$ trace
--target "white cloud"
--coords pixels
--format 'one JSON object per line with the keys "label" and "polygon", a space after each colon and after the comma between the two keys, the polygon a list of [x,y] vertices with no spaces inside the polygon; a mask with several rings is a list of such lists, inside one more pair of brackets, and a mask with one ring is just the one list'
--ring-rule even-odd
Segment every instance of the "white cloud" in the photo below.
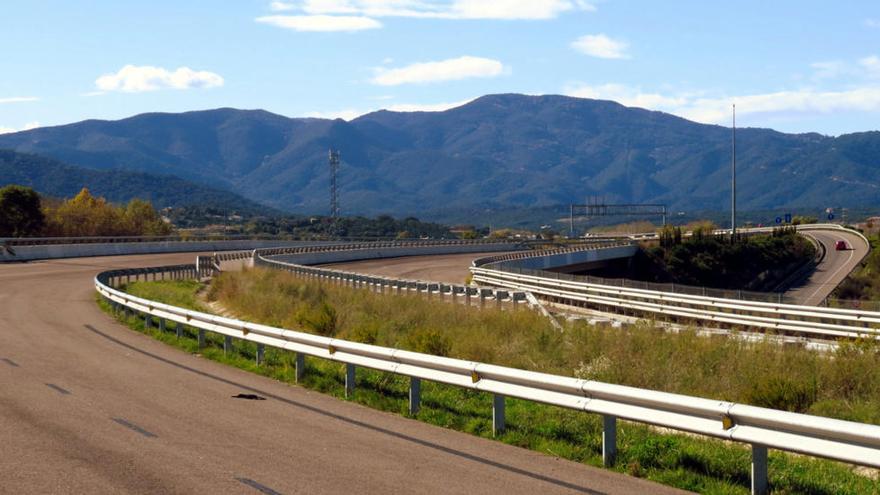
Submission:
{"label": "white cloud", "polygon": [[300,5],[301,10],[307,14],[318,15],[356,15],[374,17],[435,17],[441,14],[443,8],[433,3],[414,0],[303,0]]}
{"label": "white cloud", "polygon": [[34,129],[40,127],[40,122],[34,121],[33,122],[29,122],[20,128],[17,129],[15,128],[0,126],[0,134],[12,133]]}
{"label": "white cloud", "polygon": [[293,10],[297,7],[295,4],[279,1],[272,1],[269,7],[271,11],[286,11]]}
{"label": "white cloud", "polygon": [[[473,101],[473,98],[454,102],[450,102],[427,104],[415,104],[407,103],[393,104],[383,108],[387,110],[398,112],[439,112],[458,107]],[[379,108],[368,110],[345,109],[336,111],[322,112],[311,112],[306,114],[306,117],[332,119],[341,118],[344,120],[349,121],[366,114],[379,110]]]}
{"label": "white cloud", "polygon": [[13,103],[28,102],[39,101],[40,98],[36,97],[6,97],[4,98],[0,98],[0,104]]}
{"label": "white cloud", "polygon": [[168,89],[212,88],[222,86],[224,82],[223,78],[217,74],[206,71],[196,71],[184,66],[172,71],[159,67],[126,65],[117,72],[100,76],[95,82],[97,89],[104,92],[115,91],[132,93]]}
{"label": "white cloud", "polygon": [[462,19],[538,20],[555,18],[562,13],[575,10],[588,11],[596,10],[593,4],[585,0],[455,0],[448,1],[430,0],[304,0],[298,4],[282,2],[272,2],[269,7],[273,10],[293,10],[299,8],[302,12],[312,15],[352,15],[372,17],[402,17],[417,18]]}
{"label": "white cloud", "polygon": [[585,35],[571,43],[572,48],[587,55],[600,58],[611,59],[627,59],[631,57],[627,54],[628,43],[620,40],[615,40],[603,34]]}
{"label": "white cloud", "polygon": [[353,120],[355,118],[368,112],[352,109],[342,109],[344,110],[332,111],[322,111],[310,112],[305,115],[306,118],[334,119],[340,118],[347,121]]}
{"label": "white cloud", "polygon": [[408,104],[404,103],[391,105],[386,108],[388,110],[398,112],[439,112],[462,106],[474,100],[472,99],[461,100],[456,102],[449,102],[430,104]]}
{"label": "white cloud", "polygon": [[859,65],[864,68],[866,72],[869,77],[880,77],[880,56],[872,55],[859,60]]}
{"label": "white cloud", "polygon": [[638,106],[655,110],[661,110],[698,122],[718,124],[726,123],[730,120],[731,105],[736,103],[738,115],[772,114],[779,113],[828,113],[838,111],[880,111],[880,86],[868,86],[837,91],[819,91],[810,89],[732,96],[704,97],[691,94],[665,95],[654,93],[643,93],[640,89],[616,84],[607,84],[598,86],[574,86],[567,89],[566,94],[573,96],[614,100],[628,106]]}
{"label": "white cloud", "polygon": [[312,32],[330,32],[339,31],[350,32],[383,27],[381,23],[372,18],[360,16],[302,15],[274,15],[255,18],[257,22],[297,31]]}
{"label": "white cloud", "polygon": [[688,99],[682,96],[667,96],[656,93],[644,93],[638,88],[633,88],[618,84],[606,84],[597,86],[581,85],[570,87],[565,91],[566,95],[584,98],[612,100],[627,106],[654,109],[669,109],[678,107],[687,103]]}
{"label": "white cloud", "polygon": [[590,11],[596,10],[594,6],[587,2],[576,2],[564,0],[457,0],[452,5],[451,14],[453,18],[473,19],[522,19],[539,20],[556,18],[561,13],[575,9]]}
{"label": "white cloud", "polygon": [[736,102],[738,114],[757,114],[791,112],[809,112],[828,113],[836,111],[880,111],[880,87],[864,87],[840,91],[824,91],[800,90],[748,95],[724,98],[702,98],[693,101],[676,112],[684,117],[703,122],[718,123],[726,122],[729,118],[731,105]]}
{"label": "white cloud", "polygon": [[868,18],[864,20],[865,27],[866,26],[870,28],[880,28],[880,19],[870,18]]}
{"label": "white cloud", "polygon": [[457,58],[431,62],[416,63],[406,66],[392,69],[378,68],[374,77],[371,82],[384,86],[390,86],[413,83],[426,83],[457,80],[469,78],[480,78],[495,77],[505,72],[505,66],[499,61],[487,58],[468,56],[463,56]]}
{"label": "white cloud", "polygon": [[831,79],[836,78],[844,74],[848,71],[847,64],[841,61],[824,61],[820,62],[816,62],[809,65],[813,70],[813,79]]}

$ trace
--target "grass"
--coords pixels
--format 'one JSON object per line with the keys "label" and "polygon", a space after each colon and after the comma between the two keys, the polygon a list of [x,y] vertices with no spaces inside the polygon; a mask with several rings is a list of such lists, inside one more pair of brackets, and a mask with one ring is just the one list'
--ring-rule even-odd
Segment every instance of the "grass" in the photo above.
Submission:
{"label": "grass", "polygon": [[845,300],[853,300],[880,301],[880,234],[868,237],[871,244],[871,252],[862,262],[844,281],[835,291],[834,297]]}
{"label": "grass", "polygon": [[[210,295],[248,319],[351,339],[463,357],[545,371],[661,389],[727,390],[733,397],[748,389],[722,363],[729,359],[750,359],[736,368],[748,382],[765,370],[761,363],[773,361],[774,376],[790,371],[821,367],[822,362],[838,361],[767,343],[756,344],[754,349],[733,339],[702,338],[689,333],[678,335],[663,334],[646,327],[628,332],[570,323],[563,334],[552,329],[545,320],[529,311],[478,310],[406,296],[384,296],[358,290],[305,283],[282,272],[257,270],[238,274],[225,274],[217,279]],[[662,435],[645,426],[621,422],[618,433],[619,453],[614,470],[703,493],[748,493],[750,452],[740,445],[682,435]],[[506,432],[497,440],[591,465],[601,466],[601,424],[598,416],[508,398]],[[880,493],[880,483],[853,473],[848,465],[771,452],[770,473],[773,493]],[[428,423],[491,438],[491,395],[430,382],[422,382],[422,410],[414,417]],[[175,338],[171,323],[168,332],[148,331],[154,337],[193,353],[286,382],[294,382],[294,354],[267,348],[265,366],[254,365],[254,345],[236,341],[236,352],[226,356],[222,350],[222,338],[209,338],[208,347],[199,351],[193,331],[185,331],[182,339]],[[357,369],[357,389],[351,400],[384,411],[407,415],[407,378],[365,369]],[[194,293],[201,287],[194,282],[136,282],[127,288],[135,295],[201,310]],[[302,385],[344,399],[344,373],[342,364],[310,358]],[[777,384],[760,393],[778,401],[798,400],[777,397]],[[876,416],[877,407],[866,406],[851,414]],[[127,325],[144,332],[142,318],[129,318]],[[864,349],[852,348],[855,361],[861,362]],[[863,384],[853,383],[851,387],[855,393]],[[849,365],[843,362],[839,370],[842,374]]]}

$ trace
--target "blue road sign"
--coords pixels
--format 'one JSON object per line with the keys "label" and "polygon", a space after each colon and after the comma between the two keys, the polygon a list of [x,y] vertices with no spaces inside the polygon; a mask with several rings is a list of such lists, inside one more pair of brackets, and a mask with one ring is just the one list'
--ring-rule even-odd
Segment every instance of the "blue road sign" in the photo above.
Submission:
{"label": "blue road sign", "polygon": [[829,213],[827,216],[827,218],[829,221],[834,219],[835,217],[833,213]]}
{"label": "blue road sign", "polygon": [[784,218],[785,223],[791,223],[792,221],[792,214],[790,213],[786,213],[785,216],[785,220]]}
{"label": "blue road sign", "polygon": [[782,222],[782,218],[780,217],[776,217],[775,220],[776,224],[781,224]]}

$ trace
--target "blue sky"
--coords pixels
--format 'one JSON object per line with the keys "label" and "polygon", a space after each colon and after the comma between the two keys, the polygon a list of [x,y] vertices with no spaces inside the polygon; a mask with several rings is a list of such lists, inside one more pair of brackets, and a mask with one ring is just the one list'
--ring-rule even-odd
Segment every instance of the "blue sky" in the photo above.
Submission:
{"label": "blue sky", "polygon": [[569,0],[255,0],[215,1],[4,0],[0,17],[0,132],[93,119],[116,119],[151,111],[177,112],[221,107],[260,108],[292,117],[311,116],[351,118],[376,109],[435,110],[448,108],[489,93],[563,94],[616,100],[624,104],[665,111],[702,122],[728,124],[730,104],[736,102],[739,125],[769,127],[788,132],[815,131],[831,135],[880,128],[880,1],[843,2],[790,0],[722,2],[707,1]]}

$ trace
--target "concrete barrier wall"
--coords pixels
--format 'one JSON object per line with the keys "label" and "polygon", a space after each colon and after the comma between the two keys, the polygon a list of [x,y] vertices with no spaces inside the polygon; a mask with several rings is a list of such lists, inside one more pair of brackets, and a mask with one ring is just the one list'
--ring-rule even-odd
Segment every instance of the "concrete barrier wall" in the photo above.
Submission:
{"label": "concrete barrier wall", "polygon": [[509,243],[499,243],[497,244],[456,245],[443,246],[411,247],[349,250],[341,251],[278,255],[267,257],[281,262],[305,265],[314,265],[398,257],[428,255],[461,254],[472,253],[515,251],[517,247]]}
{"label": "concrete barrier wall", "polygon": [[635,255],[638,249],[638,245],[628,245],[605,248],[603,249],[594,249],[562,253],[544,256],[518,259],[504,262],[505,266],[510,266],[524,269],[539,270],[598,262],[631,257]]}
{"label": "concrete barrier wall", "polygon": [[55,245],[13,246],[14,255],[5,251],[0,245],[0,262],[21,261],[81,257],[187,252],[206,252],[236,250],[246,250],[262,248],[303,246],[327,244],[326,242],[302,241],[241,240],[233,241],[190,241],[186,242],[174,241],[123,243],[60,244]]}

